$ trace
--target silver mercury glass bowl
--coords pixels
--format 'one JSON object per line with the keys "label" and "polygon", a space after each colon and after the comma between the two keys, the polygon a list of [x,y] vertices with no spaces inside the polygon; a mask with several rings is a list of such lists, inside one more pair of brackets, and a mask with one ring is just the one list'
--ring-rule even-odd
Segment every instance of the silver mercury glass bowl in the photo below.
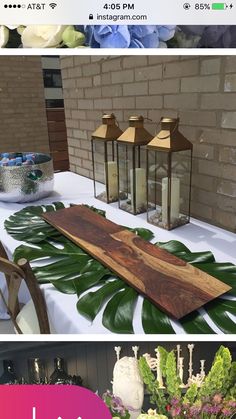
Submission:
{"label": "silver mercury glass bowl", "polygon": [[[54,172],[52,158],[48,155],[40,153],[25,152],[22,154],[33,154],[35,157],[34,163],[36,164],[24,166],[6,166],[0,167],[0,201],[17,203],[32,202],[47,197],[52,193],[54,184]],[[10,153],[10,159],[20,155],[20,153]]]}

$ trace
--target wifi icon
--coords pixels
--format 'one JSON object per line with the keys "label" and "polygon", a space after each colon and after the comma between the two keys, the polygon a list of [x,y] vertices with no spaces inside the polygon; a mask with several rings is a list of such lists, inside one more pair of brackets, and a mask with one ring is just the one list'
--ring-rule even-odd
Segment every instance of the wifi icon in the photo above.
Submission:
{"label": "wifi icon", "polygon": [[57,4],[55,3],[50,3],[49,6],[53,9],[55,9],[57,6]]}

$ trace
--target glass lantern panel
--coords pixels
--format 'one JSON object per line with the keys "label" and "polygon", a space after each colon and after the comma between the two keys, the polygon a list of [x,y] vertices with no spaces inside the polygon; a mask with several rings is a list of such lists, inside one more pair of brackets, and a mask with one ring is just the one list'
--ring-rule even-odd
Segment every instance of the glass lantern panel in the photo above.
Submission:
{"label": "glass lantern panel", "polygon": [[189,222],[190,214],[191,175],[191,150],[169,153],[154,151],[148,151],[148,221],[153,224],[166,229],[170,230]]}
{"label": "glass lantern panel", "polygon": [[116,202],[118,199],[118,182],[117,163],[116,158],[114,141],[93,140],[93,152],[94,174],[94,181],[95,197],[100,200],[107,203]]}
{"label": "glass lantern panel", "polygon": [[171,202],[171,229],[185,224],[189,222],[190,216],[190,210],[191,188],[191,150],[181,151],[172,153],[171,167],[172,179]]}
{"label": "glass lantern panel", "polygon": [[167,209],[167,196],[166,191],[164,186],[168,177],[168,153],[152,150],[148,150],[148,162],[147,160],[148,182],[148,222],[163,228],[168,228]]}
{"label": "glass lantern panel", "polygon": [[119,162],[119,207],[128,212],[134,214],[139,214],[146,211],[146,151],[145,147],[128,145],[122,144],[118,144]]}

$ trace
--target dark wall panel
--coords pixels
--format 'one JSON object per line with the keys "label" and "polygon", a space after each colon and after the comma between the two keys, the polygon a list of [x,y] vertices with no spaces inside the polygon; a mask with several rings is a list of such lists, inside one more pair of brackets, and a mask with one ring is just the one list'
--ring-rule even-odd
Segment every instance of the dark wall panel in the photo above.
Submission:
{"label": "dark wall panel", "polygon": [[[156,343],[142,342],[125,343],[117,342],[96,342],[86,343],[80,342],[56,343],[56,342],[40,344],[34,343],[0,343],[0,375],[2,372],[2,359],[13,359],[16,372],[19,377],[23,376],[28,379],[27,359],[31,357],[39,357],[45,360],[46,370],[48,377],[54,371],[53,359],[57,356],[65,358],[68,371],[71,375],[80,375],[84,381],[84,385],[101,394],[107,389],[112,389],[112,383],[113,368],[116,361],[116,355],[114,349],[115,346],[122,346],[121,356],[133,356],[132,346],[138,345],[140,349],[139,355],[149,352],[154,358],[155,354],[154,350],[158,345],[162,345],[168,350],[175,349],[178,342],[171,343],[155,342]],[[194,375],[200,370],[200,359],[206,359],[206,369],[208,372],[216,351],[221,343],[213,343],[206,342],[204,343],[196,343],[195,346],[193,359],[194,369]],[[182,348],[181,354],[184,358],[185,370],[185,380],[187,379],[188,369],[188,354],[187,343],[180,343]],[[225,346],[231,347],[233,358],[236,359],[236,343],[225,343]]]}

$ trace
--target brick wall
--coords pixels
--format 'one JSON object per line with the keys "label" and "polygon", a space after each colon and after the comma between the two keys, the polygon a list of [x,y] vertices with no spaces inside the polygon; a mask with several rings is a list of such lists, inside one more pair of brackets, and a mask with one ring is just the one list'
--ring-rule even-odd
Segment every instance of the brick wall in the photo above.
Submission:
{"label": "brick wall", "polygon": [[85,176],[92,177],[92,170],[90,142],[91,133],[100,122],[102,111],[115,113],[122,129],[126,129],[129,116],[133,114],[141,114],[155,121],[146,123],[146,128],[154,135],[157,122],[161,116],[180,116],[181,130],[194,144],[193,186],[192,201],[192,215],[198,218],[236,232],[236,56],[208,57],[189,56],[185,57],[171,56],[106,56],[80,57],[61,57],[62,70],[71,170]]}
{"label": "brick wall", "polygon": [[31,56],[26,57],[20,56],[0,56],[0,152],[5,151],[38,151],[47,152],[49,149],[47,125],[42,74],[41,57]]}

